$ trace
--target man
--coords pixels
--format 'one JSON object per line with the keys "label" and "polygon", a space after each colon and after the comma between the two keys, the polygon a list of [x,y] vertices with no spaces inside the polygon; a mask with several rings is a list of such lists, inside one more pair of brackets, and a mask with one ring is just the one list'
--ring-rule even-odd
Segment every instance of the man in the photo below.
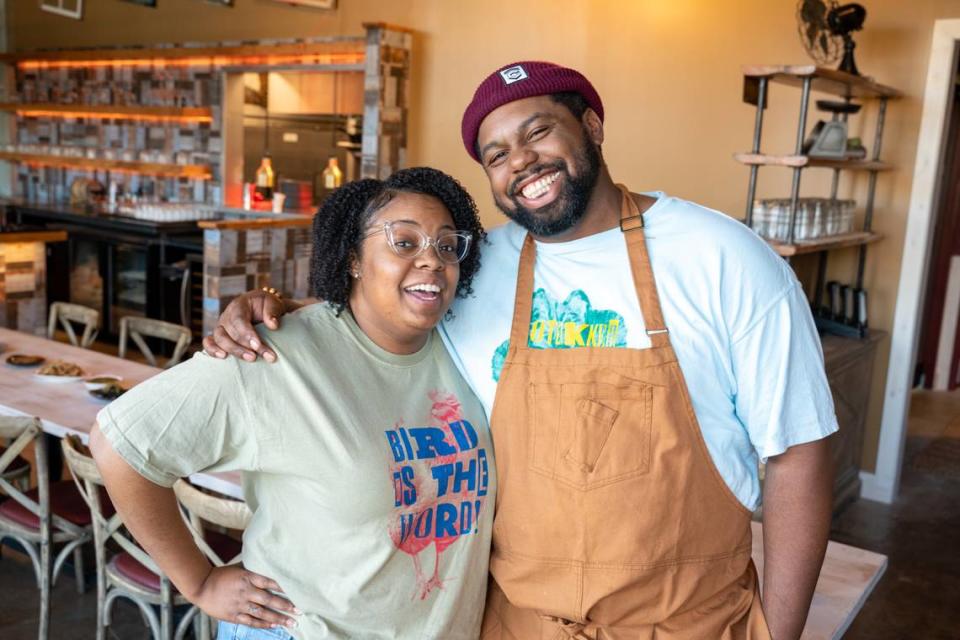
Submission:
{"label": "man", "polygon": [[[788,640],[800,637],[819,572],[829,529],[832,477],[827,437],[837,429],[818,339],[803,292],[790,268],[742,224],[714,211],[660,193],[636,194],[614,184],[602,155],[604,106],[591,83],[577,71],[548,63],[526,61],[501,68],[482,81],[462,118],[462,136],[467,152],[484,167],[496,205],[512,222],[491,231],[473,298],[458,301],[440,332],[464,375],[490,413],[499,480],[484,638],[642,638],[675,639],[770,638]],[[216,356],[276,357],[254,338],[250,315],[275,327],[283,308],[274,297],[251,293],[233,302],[205,348]],[[751,557],[750,513],[761,504],[757,460],[765,458],[763,608]]]}

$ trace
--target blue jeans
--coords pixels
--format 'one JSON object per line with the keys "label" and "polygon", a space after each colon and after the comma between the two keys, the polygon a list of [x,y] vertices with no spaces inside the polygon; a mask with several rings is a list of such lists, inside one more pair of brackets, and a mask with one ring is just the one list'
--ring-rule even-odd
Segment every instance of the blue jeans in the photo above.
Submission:
{"label": "blue jeans", "polygon": [[220,621],[218,625],[217,640],[290,640],[292,637],[284,628],[280,627],[262,629]]}

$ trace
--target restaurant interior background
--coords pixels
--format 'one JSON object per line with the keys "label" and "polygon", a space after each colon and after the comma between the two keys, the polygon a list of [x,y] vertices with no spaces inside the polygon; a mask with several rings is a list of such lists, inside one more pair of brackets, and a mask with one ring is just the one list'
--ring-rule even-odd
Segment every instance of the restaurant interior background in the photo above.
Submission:
{"label": "restaurant interior background", "polygon": [[[226,42],[333,36],[363,36],[365,23],[383,23],[410,28],[412,52],[406,98],[406,166],[432,165],[455,175],[478,200],[484,224],[492,226],[503,220],[492,204],[484,173],[462,150],[459,119],[479,80],[497,66],[518,59],[548,59],[583,71],[597,87],[606,108],[604,156],[616,179],[636,190],[661,190],[742,218],[749,172],[732,154],[750,150],[756,109],[743,102],[743,65],[811,63],[797,33],[796,0],[618,0],[486,0],[478,3],[447,0],[339,0],[332,11],[289,6],[270,0],[234,0],[229,7],[201,0],[158,0],[154,9],[118,0],[85,0],[80,22],[39,10],[38,0],[0,0],[7,21],[0,35],[8,52],[154,45],[190,42]],[[904,94],[888,104],[882,158],[893,167],[877,181],[873,227],[883,238],[870,246],[864,281],[869,293],[869,326],[888,333],[878,344],[869,387],[860,462],[863,497],[883,502],[894,501],[902,467],[904,428],[914,376],[913,342],[896,351],[898,328],[919,340],[919,312],[897,307],[903,292],[902,274],[907,258],[923,265],[929,256],[928,237],[911,231],[910,212],[916,209],[915,172],[919,159],[938,167],[939,149],[922,146],[920,136],[936,21],[960,18],[960,4],[954,0],[862,0],[869,13],[864,30],[855,34],[857,63],[862,73]],[[789,150],[796,144],[798,90],[772,89],[763,126],[763,148]],[[765,198],[790,194],[791,171],[761,170],[758,193]],[[848,280],[856,267],[857,251],[850,249],[831,255],[827,279]],[[863,203],[870,185],[866,173],[845,173],[839,182],[841,195]],[[862,136],[869,148],[877,116],[875,107],[851,119],[851,136]],[[832,171],[804,173],[803,194],[829,193]],[[15,165],[0,161],[0,195],[11,195]],[[801,277],[809,279],[817,267],[815,258],[801,257],[792,262]],[[0,114],[0,145],[8,141],[14,114]],[[810,122],[823,117],[811,106]]]}
{"label": "restaurant interior background", "polygon": [[[758,0],[714,3],[700,0],[589,2],[578,0],[523,2],[498,0],[476,3],[421,0],[342,0],[334,12],[279,6],[268,0],[238,0],[229,9],[194,0],[162,0],[154,10],[112,0],[85,2],[83,21],[77,22],[40,11],[35,2],[6,2],[8,50],[96,47],[198,41],[203,42],[359,34],[363,22],[381,21],[414,28],[407,156],[407,166],[440,166],[462,181],[479,202],[483,221],[489,226],[503,221],[492,205],[484,174],[462,150],[458,121],[480,77],[499,64],[523,58],[553,60],[585,71],[601,92],[607,109],[605,156],[618,175],[613,176],[637,189],[659,189],[737,216],[744,208],[747,169],[732,160],[732,153],[749,149],[755,111],[742,101],[741,65],[809,61],[797,34],[795,2]],[[960,6],[950,0],[874,0],[868,3],[869,21],[857,38],[857,63],[864,73],[905,92],[906,98],[890,103],[883,154],[898,169],[879,184],[874,228],[886,237],[867,267],[871,325],[888,330],[892,326],[933,25],[936,19],[960,17]],[[793,96],[772,97],[764,128],[764,147],[790,149],[795,135],[796,101]],[[863,453],[864,470],[875,469],[887,367],[877,366],[874,373]],[[767,172],[762,176],[764,193],[789,194],[790,172]],[[803,188],[825,190],[831,175],[811,173]],[[849,194],[861,200],[867,180],[858,179]],[[877,363],[889,361],[889,341],[880,344]],[[840,258],[832,266],[839,273],[851,270]],[[854,124],[868,134],[870,122]]]}

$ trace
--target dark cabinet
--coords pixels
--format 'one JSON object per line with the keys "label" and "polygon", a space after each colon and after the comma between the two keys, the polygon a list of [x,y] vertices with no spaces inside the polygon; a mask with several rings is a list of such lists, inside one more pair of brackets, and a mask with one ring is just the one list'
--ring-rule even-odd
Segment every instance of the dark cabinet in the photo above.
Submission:
{"label": "dark cabinet", "polygon": [[835,469],[834,492],[834,513],[838,513],[845,505],[859,497],[861,484],[859,475],[860,469],[865,425],[869,406],[870,384],[878,343],[887,336],[883,331],[871,330],[868,338],[859,339],[828,335],[822,337],[826,372],[832,393],[840,431],[833,437],[833,453]]}
{"label": "dark cabinet", "polygon": [[101,311],[101,336],[114,338],[118,335],[120,320],[126,316],[148,317],[186,325],[198,331],[192,318],[199,317],[199,297],[196,292],[196,273],[203,270],[196,263],[202,260],[202,234],[195,222],[157,223],[67,208],[15,206],[7,214],[21,224],[39,225],[68,231],[68,242],[52,246],[48,258],[49,301],[71,301]]}

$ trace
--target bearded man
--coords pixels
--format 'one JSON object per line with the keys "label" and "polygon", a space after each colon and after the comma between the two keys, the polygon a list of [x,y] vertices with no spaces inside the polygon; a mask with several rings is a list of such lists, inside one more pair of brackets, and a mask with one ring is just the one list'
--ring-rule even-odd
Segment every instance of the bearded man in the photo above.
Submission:
{"label": "bearded man", "polygon": [[[581,73],[548,62],[522,61],[497,69],[480,84],[462,118],[463,145],[487,174],[495,204],[512,221],[491,231],[472,298],[458,300],[439,332],[462,372],[491,416],[499,480],[484,639],[799,639],[825,552],[830,517],[832,476],[828,436],[838,430],[820,345],[805,296],[791,269],[748,229],[728,216],[660,192],[635,193],[614,182],[602,155],[604,108],[597,91]],[[216,332],[203,341],[208,354],[276,358],[255,336],[250,319],[277,326],[277,317],[297,305],[252,291],[227,307]],[[765,564],[762,598],[751,556],[751,513],[761,505],[759,461],[767,462],[762,492]]]}

